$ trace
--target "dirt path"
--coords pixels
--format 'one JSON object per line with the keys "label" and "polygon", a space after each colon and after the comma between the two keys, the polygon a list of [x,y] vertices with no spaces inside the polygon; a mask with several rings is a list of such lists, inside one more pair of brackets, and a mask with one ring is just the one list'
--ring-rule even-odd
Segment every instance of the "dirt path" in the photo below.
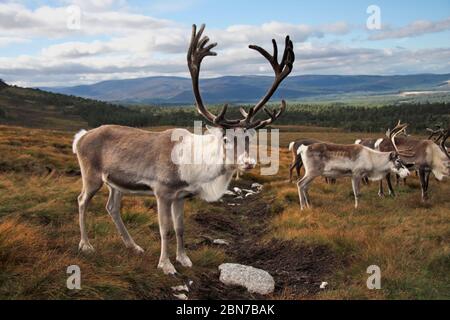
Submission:
{"label": "dirt path", "polygon": [[[204,211],[198,212],[192,217],[202,228],[204,241],[191,246],[191,248],[204,245],[213,246],[212,239],[224,239],[230,242],[230,245],[225,247],[226,253],[231,258],[227,262],[244,264],[263,269],[269,272],[275,279],[276,287],[272,298],[294,299],[300,297],[309,297],[315,294],[320,290],[319,286],[331,273],[337,262],[331,250],[325,246],[302,246],[293,241],[265,240],[270,232],[269,222],[273,216],[279,213],[272,206],[275,199],[269,192],[263,189],[261,193],[253,195],[245,199],[238,199],[234,196],[225,195],[221,201],[211,205]],[[201,276],[206,280],[194,287],[189,297],[193,299],[258,299],[262,297],[248,293],[245,289],[225,286],[219,281],[219,272],[214,270]],[[250,189],[252,181],[241,181],[232,183],[231,189],[235,187]]]}

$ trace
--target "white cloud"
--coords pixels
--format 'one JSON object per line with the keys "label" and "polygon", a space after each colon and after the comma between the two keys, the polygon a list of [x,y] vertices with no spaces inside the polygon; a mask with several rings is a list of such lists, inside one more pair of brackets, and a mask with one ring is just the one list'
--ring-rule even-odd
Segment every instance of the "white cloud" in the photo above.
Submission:
{"label": "white cloud", "polygon": [[31,10],[20,4],[8,2],[6,3],[0,3],[0,31],[2,35],[12,36],[31,37],[61,38],[71,36],[124,34],[145,29],[157,29],[173,25],[174,23],[166,20],[149,17],[139,14],[123,11],[103,11],[98,8],[98,11],[81,10],[81,29],[75,30],[67,28],[67,22],[69,21],[71,13],[67,12],[67,6],[55,7],[44,6]]}
{"label": "white cloud", "polygon": [[26,39],[14,37],[0,37],[0,48],[3,47],[13,44],[28,42],[28,40]]}
{"label": "white cloud", "polygon": [[[173,21],[157,19],[130,11],[125,0],[72,0],[62,0],[62,5],[74,3],[83,8],[82,30],[69,30],[66,26],[67,13],[65,7],[42,7],[31,10],[20,4],[9,2],[0,4],[0,47],[23,41],[34,41],[39,44],[40,39],[57,38],[56,44],[43,47],[38,54],[13,57],[0,57],[0,76],[10,82],[25,83],[30,86],[55,86],[88,83],[110,79],[130,78],[157,75],[188,76],[185,56],[191,31],[189,26],[179,24]],[[285,34],[289,34],[295,43],[296,59],[294,74],[385,74],[431,72],[450,72],[450,48],[439,48],[423,50],[410,50],[399,47],[378,49],[341,45],[336,39],[353,31],[354,27],[345,22],[320,25],[295,24],[273,21],[258,25],[233,25],[223,29],[207,28],[206,33],[211,39],[219,44],[216,50],[219,56],[205,59],[202,77],[209,77],[225,75],[262,74],[272,75],[272,71],[267,61],[256,52],[247,48],[248,44],[256,44],[272,51],[271,38],[275,38],[279,45],[279,51],[283,50]],[[432,24],[414,23],[407,27],[398,29],[386,29],[370,37],[396,37],[440,30],[446,27],[446,21]]]}
{"label": "white cloud", "polygon": [[446,19],[438,21],[431,21],[421,20],[415,21],[408,25],[403,27],[397,28],[393,28],[388,26],[380,31],[373,34],[369,36],[370,41],[371,40],[400,39],[402,38],[415,37],[431,33],[435,33],[450,30],[450,17],[446,18]]}
{"label": "white cloud", "polygon": [[[15,58],[0,58],[0,74],[8,81],[26,81],[28,85],[43,86],[73,85],[83,83],[90,83],[109,79],[132,78],[157,75],[178,76],[188,76],[184,54],[160,58],[152,57],[137,59],[129,59],[127,55],[93,56],[80,57],[74,60],[68,60],[48,59],[43,56],[38,57],[22,56]],[[416,50],[355,48],[344,46],[313,43],[296,44],[296,59],[293,74],[401,74],[434,72],[439,73],[450,72],[450,48],[441,48]],[[269,64],[257,53],[246,48],[221,50],[218,56],[205,59],[201,77],[213,77],[223,75],[259,74],[272,75],[272,71]]]}

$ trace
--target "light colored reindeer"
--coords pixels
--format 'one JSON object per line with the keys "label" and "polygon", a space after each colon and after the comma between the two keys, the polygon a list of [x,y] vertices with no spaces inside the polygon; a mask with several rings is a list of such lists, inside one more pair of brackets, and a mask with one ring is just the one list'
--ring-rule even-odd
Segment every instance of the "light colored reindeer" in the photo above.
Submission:
{"label": "light colored reindeer", "polygon": [[[283,100],[280,110],[272,112],[264,107],[279,85],[291,72],[295,58],[292,41],[287,36],[285,49],[282,60],[278,63],[277,46],[273,39],[274,56],[258,46],[249,46],[267,58],[275,71],[275,79],[272,86],[258,103],[247,111],[241,109],[242,118],[233,120],[225,119],[226,105],[216,117],[204,106],[199,89],[199,79],[200,67],[203,57],[217,55],[210,50],[217,44],[208,44],[209,38],[203,35],[204,24],[198,32],[194,24],[187,58],[198,112],[217,128],[209,128],[207,135],[195,135],[184,129],[174,129],[161,132],[150,132],[134,128],[112,125],[107,125],[88,131],[82,131],[77,134],[73,143],[73,150],[76,154],[80,165],[83,185],[81,193],[78,198],[81,238],[79,249],[83,251],[94,251],[89,241],[85,225],[85,216],[88,203],[104,183],[109,188],[109,197],[106,207],[114,222],[126,246],[139,253],[143,252],[142,248],[136,244],[128,232],[121,218],[120,211],[121,198],[125,194],[151,195],[156,197],[161,241],[161,253],[158,266],[166,274],[174,274],[176,270],[168,256],[168,240],[170,225],[173,221],[177,242],[176,260],[185,267],[191,267],[192,263],[185,251],[183,236],[184,229],[183,212],[185,198],[196,195],[207,201],[217,201],[227,189],[232,176],[237,169],[246,170],[253,169],[257,161],[250,157],[247,149],[237,154],[237,161],[227,158],[231,152],[225,152],[229,145],[224,129],[238,129],[245,134],[245,130],[262,128],[276,120],[285,111],[286,105]],[[204,153],[199,163],[191,163],[184,152],[198,146]],[[266,119],[260,121],[254,117],[262,109],[270,116]]]}
{"label": "light colored reindeer", "polygon": [[[308,192],[309,185],[316,177],[321,176],[332,178],[347,176],[352,177],[352,185],[355,201],[355,208],[357,208],[360,194],[360,183],[362,178],[366,177],[371,180],[378,180],[384,178],[388,172],[393,172],[405,178],[409,173],[409,171],[401,160],[397,152],[380,152],[358,144],[348,145],[325,143],[318,143],[307,146],[301,145],[297,151],[301,155],[305,169],[305,176],[297,183],[301,209],[302,210],[306,207],[310,207]],[[400,132],[400,128],[396,131],[391,132],[391,139],[395,147],[394,138]]]}

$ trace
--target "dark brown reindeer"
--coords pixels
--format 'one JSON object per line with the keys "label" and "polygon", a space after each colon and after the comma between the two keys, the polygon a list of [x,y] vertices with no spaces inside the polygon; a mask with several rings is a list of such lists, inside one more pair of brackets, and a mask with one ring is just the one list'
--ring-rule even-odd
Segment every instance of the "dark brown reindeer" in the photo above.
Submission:
{"label": "dark brown reindeer", "polygon": [[[305,207],[310,207],[308,192],[309,185],[316,177],[321,176],[332,178],[348,176],[352,177],[352,185],[355,201],[355,208],[357,208],[360,194],[360,183],[362,178],[366,177],[372,180],[378,180],[384,178],[387,172],[393,172],[398,174],[402,177],[408,176],[409,172],[401,160],[398,152],[382,152],[357,144],[347,145],[327,143],[318,143],[308,146],[300,146],[299,151],[302,157],[305,169],[305,176],[297,183],[301,209]],[[394,138],[400,133],[400,128],[390,133],[395,148]]]}
{"label": "dark brown reindeer", "polygon": [[[270,55],[267,51],[257,46],[249,46],[260,53],[269,61],[275,73],[275,78],[272,86],[258,103],[247,111],[241,109],[242,119],[229,119],[225,117],[227,108],[226,104],[217,116],[211,113],[203,103],[199,88],[199,77],[201,62],[207,56],[217,55],[210,50],[217,44],[208,44],[209,38],[203,35],[204,25],[197,31],[194,24],[187,58],[197,110],[205,118],[216,127],[208,129],[209,133],[202,135],[195,135],[184,129],[172,129],[161,132],[150,132],[134,128],[112,125],[107,125],[88,131],[81,131],[74,137],[73,150],[77,155],[81,170],[83,186],[82,191],[78,198],[81,238],[79,249],[83,251],[94,251],[89,241],[85,225],[85,215],[88,203],[104,183],[109,188],[109,197],[106,208],[113,220],[126,246],[139,253],[144,250],[134,242],[121,219],[120,210],[121,197],[125,194],[151,195],[156,197],[161,241],[161,253],[158,266],[166,274],[172,274],[176,271],[169,258],[168,251],[169,230],[172,222],[175,230],[177,242],[176,260],[185,267],[191,267],[192,263],[185,251],[183,236],[184,229],[183,212],[185,198],[196,195],[207,201],[217,201],[227,189],[232,176],[237,169],[246,170],[254,168],[256,161],[249,156],[248,149],[236,155],[238,161],[234,161],[234,152],[240,150],[233,145],[233,161],[227,158],[230,153],[225,151],[230,146],[223,129],[238,129],[242,131],[261,128],[273,122],[282,114],[287,105],[283,100],[279,111],[270,111],[264,107],[279,85],[291,72],[295,58],[292,41],[287,37],[282,60],[278,62],[276,43],[273,39],[274,54]],[[203,153],[200,162],[193,162],[189,154],[195,146],[195,155],[201,149]],[[254,118],[262,108],[269,117],[260,121]]]}
{"label": "dark brown reindeer", "polygon": [[[407,136],[397,137],[395,143],[402,152],[401,157],[411,170],[418,170],[422,194],[422,201],[428,201],[428,197],[429,177],[432,172],[437,180],[442,180],[444,177],[449,175],[448,160],[448,153],[445,148],[445,140],[449,137],[442,139],[440,145],[436,144],[434,141],[426,139],[418,139]],[[391,151],[394,147],[391,140],[385,138],[380,140],[377,146],[378,150],[383,151]],[[402,127],[404,131],[408,124],[401,124],[400,120],[396,127]]]}

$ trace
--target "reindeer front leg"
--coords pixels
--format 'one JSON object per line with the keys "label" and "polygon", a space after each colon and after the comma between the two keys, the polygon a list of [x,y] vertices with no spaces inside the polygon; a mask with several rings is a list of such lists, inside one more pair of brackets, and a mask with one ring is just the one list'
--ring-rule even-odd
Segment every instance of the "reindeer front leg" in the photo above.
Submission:
{"label": "reindeer front leg", "polygon": [[378,193],[379,197],[384,197],[383,183],[383,179],[380,179],[379,184],[379,189]]}
{"label": "reindeer front leg", "polygon": [[386,180],[388,185],[389,193],[389,194],[391,197],[395,197],[395,192],[392,185],[391,179],[391,175],[389,172],[386,176]]}
{"label": "reindeer front leg", "polygon": [[172,218],[176,235],[177,241],[177,255],[176,259],[182,266],[187,267],[192,267],[192,263],[190,259],[187,255],[185,251],[184,240],[184,224],[183,220],[184,210],[184,199],[175,199],[172,204]]}
{"label": "reindeer front leg", "polygon": [[355,201],[355,209],[359,208],[358,207],[358,202],[360,195],[360,185],[361,177],[357,176],[353,176],[355,177],[352,177],[352,185]]}
{"label": "reindeer front leg", "polygon": [[175,274],[176,270],[171,262],[169,258],[168,251],[168,247],[169,233],[171,221],[171,205],[172,201],[164,197],[157,196],[157,202],[158,214],[159,226],[161,238],[161,253],[158,268],[162,269],[165,274]]}
{"label": "reindeer front leg", "polygon": [[420,182],[422,193],[422,201],[425,202],[428,200],[428,185],[429,173],[427,173],[427,168],[423,167],[420,167],[419,170],[419,174]]}

